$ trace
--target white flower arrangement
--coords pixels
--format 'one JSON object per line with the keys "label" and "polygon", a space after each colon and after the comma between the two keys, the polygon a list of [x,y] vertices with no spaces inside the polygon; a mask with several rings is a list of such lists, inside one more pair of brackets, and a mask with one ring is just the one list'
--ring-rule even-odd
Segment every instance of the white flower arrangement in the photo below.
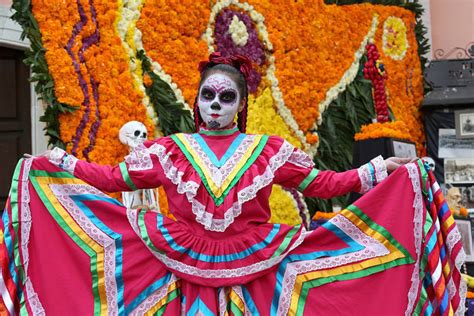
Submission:
{"label": "white flower arrangement", "polygon": [[247,44],[249,36],[246,25],[241,21],[239,19],[237,15],[234,15],[234,16],[230,25],[229,26],[229,32],[233,41],[235,45],[240,46],[244,46]]}
{"label": "white flower arrangement", "polygon": [[[142,78],[143,76],[140,59],[136,58],[137,48],[139,49],[141,45],[141,32],[136,27],[136,23],[140,16],[141,9],[143,5],[143,0],[131,0],[127,1],[121,1],[119,7],[118,15],[115,26],[118,34],[122,42],[122,45],[129,56],[129,68],[132,75],[134,86],[141,91],[142,97],[142,102],[145,107],[147,115],[152,121],[155,126],[157,125],[158,121],[157,115],[146,93]],[[138,40],[138,45],[137,46],[137,38]]]}

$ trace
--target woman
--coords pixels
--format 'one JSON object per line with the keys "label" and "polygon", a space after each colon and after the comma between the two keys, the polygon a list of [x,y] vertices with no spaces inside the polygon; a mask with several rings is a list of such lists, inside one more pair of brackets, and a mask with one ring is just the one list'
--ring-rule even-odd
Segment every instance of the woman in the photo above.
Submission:
{"label": "woman", "polygon": [[[306,196],[329,198],[353,191],[365,193],[408,160],[396,158],[383,160],[380,156],[358,169],[339,173],[315,170],[311,157],[279,137],[245,134],[247,110],[247,90],[246,77],[252,67],[246,58],[240,56],[225,58],[213,53],[208,61],[200,64],[201,80],[195,107],[196,134],[177,134],[145,143],[116,167],[100,166],[80,160],[57,148],[39,158],[27,160],[17,168],[8,209],[4,216],[5,240],[19,240],[3,250],[9,259],[2,260],[2,270],[11,270],[4,283],[3,299],[9,312],[20,312],[78,315],[144,313],[202,315],[247,314],[258,315],[360,313],[367,315],[380,313],[398,315],[416,307],[417,299],[407,297],[407,293],[419,293],[419,282],[410,281],[419,269],[413,233],[413,206],[414,188],[405,173],[386,185],[379,185],[379,193],[362,199],[360,203],[315,231],[308,232],[302,227],[267,223],[270,217],[269,197],[272,183],[298,189]],[[175,221],[144,209],[127,209],[102,193],[159,187],[164,186]],[[384,301],[392,304],[391,309],[375,298],[383,294],[375,292],[369,307],[361,298],[384,282],[396,282],[398,293]],[[397,198],[400,223],[394,223],[394,211],[379,209],[376,213],[368,205],[380,206],[386,192],[395,186],[400,189]],[[361,306],[347,306],[331,303],[326,299],[338,297],[336,290],[347,291],[347,297],[342,296],[342,302],[358,301]],[[387,231],[399,229],[393,236]],[[16,258],[11,249],[19,250]],[[362,290],[357,284],[369,286]]]}

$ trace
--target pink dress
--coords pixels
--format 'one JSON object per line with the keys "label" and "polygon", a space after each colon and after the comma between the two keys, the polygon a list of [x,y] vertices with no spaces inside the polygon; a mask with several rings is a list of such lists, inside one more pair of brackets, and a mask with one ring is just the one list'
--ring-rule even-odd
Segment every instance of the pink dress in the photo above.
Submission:
{"label": "pink dress", "polygon": [[[345,314],[386,315],[454,311],[461,308],[460,279],[456,259],[463,254],[456,236],[449,245],[442,244],[450,273],[443,279],[443,293],[433,284],[434,293],[424,287],[429,269],[423,266],[423,256],[434,252],[426,249],[426,236],[444,239],[429,231],[442,205],[442,196],[434,215],[429,215],[431,208],[423,203],[423,184],[430,184],[421,176],[427,172],[415,163],[403,168],[323,226],[308,232],[304,227],[268,223],[271,214],[269,198],[273,184],[299,189],[305,196],[329,198],[352,191],[365,193],[386,177],[385,164],[380,156],[361,168],[340,173],[316,170],[310,157],[279,137],[242,134],[235,128],[222,131],[203,130],[198,134],[178,134],[148,142],[130,155],[116,167],[102,166],[78,160],[58,149],[53,150],[51,163],[42,158],[20,162],[17,168],[10,198],[3,220],[2,279],[2,303],[10,313],[26,312],[31,314],[70,315],[118,314],[215,315],[329,315]],[[169,207],[177,221],[143,209],[127,209],[103,193],[159,187],[163,185],[168,197]],[[450,228],[445,237],[453,236],[457,230]],[[449,298],[444,306],[443,294]]]}

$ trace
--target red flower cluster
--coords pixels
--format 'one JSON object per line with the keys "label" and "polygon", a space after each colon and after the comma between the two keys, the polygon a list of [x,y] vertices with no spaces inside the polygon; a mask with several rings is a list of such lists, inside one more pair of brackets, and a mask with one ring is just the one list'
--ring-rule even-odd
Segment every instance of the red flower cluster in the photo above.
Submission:
{"label": "red flower cluster", "polygon": [[367,51],[367,57],[368,59],[365,65],[363,70],[365,78],[371,80],[373,87],[373,95],[375,108],[377,116],[377,121],[382,123],[389,121],[388,105],[387,100],[385,86],[385,82],[387,79],[387,74],[382,63],[379,62],[380,55],[379,54],[376,46],[372,43],[368,43],[366,47]]}
{"label": "red flower cluster", "polygon": [[230,65],[240,70],[248,83],[252,68],[252,64],[249,58],[245,57],[247,56],[239,55],[228,56],[226,57],[222,56],[220,52],[215,52],[210,54],[208,61],[200,61],[198,69],[201,74],[206,68],[214,65],[221,64],[225,64]]}

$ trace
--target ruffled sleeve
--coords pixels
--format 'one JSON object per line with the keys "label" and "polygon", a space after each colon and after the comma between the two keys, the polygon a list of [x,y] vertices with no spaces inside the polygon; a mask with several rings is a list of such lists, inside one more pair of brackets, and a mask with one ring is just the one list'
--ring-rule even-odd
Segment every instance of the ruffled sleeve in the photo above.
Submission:
{"label": "ruffled sleeve", "polygon": [[279,184],[286,187],[296,188],[306,196],[311,197],[330,198],[352,192],[364,193],[368,191],[378,183],[387,177],[386,165],[382,157],[378,156],[358,169],[354,169],[343,172],[328,171],[324,171],[314,168],[314,164],[311,158],[301,150],[295,148],[288,160],[277,172],[275,176],[275,183]]}
{"label": "ruffled sleeve", "polygon": [[57,147],[51,152],[50,161],[62,169],[71,173],[76,177],[101,190],[108,192],[133,191],[139,189],[155,188],[161,185],[161,181],[163,177],[162,169],[157,156],[153,154],[152,150],[159,146],[156,142],[149,142],[136,148],[133,152],[126,156],[124,161],[115,166],[100,165],[80,160]]}

